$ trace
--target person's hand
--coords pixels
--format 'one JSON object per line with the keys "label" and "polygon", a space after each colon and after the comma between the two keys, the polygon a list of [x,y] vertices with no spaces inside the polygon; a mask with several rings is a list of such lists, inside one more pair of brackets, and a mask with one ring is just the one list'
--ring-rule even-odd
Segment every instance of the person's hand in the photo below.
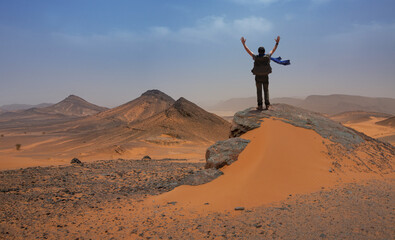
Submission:
{"label": "person's hand", "polygon": [[280,36],[277,36],[277,38],[275,40],[277,44],[278,44],[280,40]]}
{"label": "person's hand", "polygon": [[245,45],[246,39],[244,37],[240,37],[242,38],[240,39],[243,45],[244,43]]}

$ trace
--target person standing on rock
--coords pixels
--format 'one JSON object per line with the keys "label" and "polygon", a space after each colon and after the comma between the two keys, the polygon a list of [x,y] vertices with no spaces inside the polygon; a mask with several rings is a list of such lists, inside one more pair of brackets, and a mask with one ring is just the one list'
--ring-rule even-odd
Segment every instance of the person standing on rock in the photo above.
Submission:
{"label": "person standing on rock", "polygon": [[[276,50],[278,46],[280,39],[279,35],[275,40],[276,43],[273,49],[268,53],[270,54],[265,54],[265,47],[258,47],[258,55],[256,55],[245,45],[246,39],[243,37],[241,37],[241,41],[245,49],[249,55],[253,58],[254,62],[254,68],[250,71],[255,75],[255,79],[257,92],[257,101],[258,105],[257,110],[263,110],[262,87],[264,91],[264,96],[266,108],[267,111],[270,105],[269,96],[269,75],[272,71],[270,64],[270,60],[275,60],[270,57]],[[282,65],[287,65],[286,63]]]}

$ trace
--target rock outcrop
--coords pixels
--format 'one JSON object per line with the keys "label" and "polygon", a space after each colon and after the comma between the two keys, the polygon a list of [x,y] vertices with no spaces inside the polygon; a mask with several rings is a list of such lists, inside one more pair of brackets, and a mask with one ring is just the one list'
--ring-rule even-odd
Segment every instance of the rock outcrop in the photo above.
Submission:
{"label": "rock outcrop", "polygon": [[226,165],[230,165],[231,164],[238,159],[239,154],[241,153],[250,141],[237,137],[235,138],[231,138],[227,140],[223,141],[219,141],[214,144],[207,149],[206,154],[206,163],[205,168],[214,168],[218,169]]}
{"label": "rock outcrop", "polygon": [[78,158],[74,158],[71,160],[71,164],[82,164],[82,163]]}
{"label": "rock outcrop", "polygon": [[231,129],[230,137],[236,137],[240,136],[246,132],[259,127],[263,119],[272,117],[280,119],[285,122],[295,126],[313,130],[323,137],[340,144],[349,149],[365,141],[365,139],[370,138],[363,134],[352,129],[346,127],[320,114],[299,108],[284,104],[274,104],[269,111],[259,111],[251,108],[235,113]]}
{"label": "rock outcrop", "polygon": [[140,160],[146,161],[149,160],[151,160],[151,157],[147,155],[145,156]]}
{"label": "rock outcrop", "polygon": [[[284,104],[273,104],[270,110],[264,111],[258,111],[252,108],[237,112],[234,116],[230,134],[230,139],[225,141],[215,143],[207,150],[206,157],[206,168],[219,168],[225,165],[228,165],[235,161],[240,153],[248,143],[235,139],[242,139],[242,135],[247,132],[256,128],[260,127],[265,118],[274,118],[295,126],[313,130],[329,141],[323,142],[326,145],[328,157],[332,160],[333,171],[345,172],[343,171],[372,172],[382,174],[393,172],[393,162],[395,154],[395,148],[391,144],[385,143],[367,136],[362,133],[347,127],[320,114],[299,108]],[[238,144],[243,147],[237,148]],[[238,154],[233,154],[234,150]]]}

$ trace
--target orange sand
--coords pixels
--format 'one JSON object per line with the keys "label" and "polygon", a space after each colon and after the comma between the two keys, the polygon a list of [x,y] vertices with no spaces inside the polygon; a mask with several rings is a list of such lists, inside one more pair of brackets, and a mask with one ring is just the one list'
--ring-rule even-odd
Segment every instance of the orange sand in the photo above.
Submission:
{"label": "orange sand", "polygon": [[[395,135],[395,128],[393,128],[389,126],[382,126],[375,123],[386,119],[387,118],[381,118],[371,117],[370,120],[356,123],[348,123],[342,124],[348,127],[350,127],[356,130],[364,133],[369,136],[373,138],[377,138],[391,136]],[[395,142],[389,142],[394,145],[395,143]]]}
{"label": "orange sand", "polygon": [[258,206],[267,203],[284,199],[291,194],[305,193],[319,190],[322,187],[333,186],[338,178],[335,173],[330,173],[331,162],[327,157],[323,138],[314,131],[296,127],[278,120],[270,119],[265,119],[261,127],[247,133],[241,137],[252,140],[239,156],[239,160],[223,169],[224,175],[209,183],[198,186],[181,186],[172,191],[150,199],[155,204],[174,201],[185,206],[201,206],[215,210],[229,210],[239,206],[246,207]]}

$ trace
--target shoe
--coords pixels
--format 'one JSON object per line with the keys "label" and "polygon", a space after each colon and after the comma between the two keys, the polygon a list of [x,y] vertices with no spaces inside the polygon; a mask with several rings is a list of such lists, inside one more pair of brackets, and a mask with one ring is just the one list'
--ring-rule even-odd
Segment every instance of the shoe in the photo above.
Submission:
{"label": "shoe", "polygon": [[271,105],[266,105],[266,106],[265,110],[269,110],[269,106]]}
{"label": "shoe", "polygon": [[256,108],[258,111],[262,111],[263,109],[262,105],[258,105],[258,107]]}

